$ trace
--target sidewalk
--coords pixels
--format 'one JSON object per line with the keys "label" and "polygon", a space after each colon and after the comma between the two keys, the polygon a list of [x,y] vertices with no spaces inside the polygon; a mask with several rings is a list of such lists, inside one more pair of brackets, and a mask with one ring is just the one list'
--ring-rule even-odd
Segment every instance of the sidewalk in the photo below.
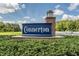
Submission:
{"label": "sidewalk", "polygon": [[70,35],[75,36],[79,36],[79,32],[75,32],[67,31],[56,31],[56,35],[67,35],[72,36]]}

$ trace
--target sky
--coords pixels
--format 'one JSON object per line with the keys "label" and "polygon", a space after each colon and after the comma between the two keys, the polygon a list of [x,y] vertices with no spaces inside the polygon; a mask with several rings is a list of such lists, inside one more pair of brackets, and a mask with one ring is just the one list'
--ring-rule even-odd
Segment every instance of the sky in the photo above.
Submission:
{"label": "sky", "polygon": [[56,21],[58,21],[66,19],[71,19],[72,20],[79,19],[79,4],[77,3],[0,3],[0,21],[3,21],[5,23],[9,23],[7,22],[12,23],[40,23],[45,22],[45,19],[44,19],[46,16],[46,14],[48,10],[52,10],[54,13],[55,18],[56,16]]}

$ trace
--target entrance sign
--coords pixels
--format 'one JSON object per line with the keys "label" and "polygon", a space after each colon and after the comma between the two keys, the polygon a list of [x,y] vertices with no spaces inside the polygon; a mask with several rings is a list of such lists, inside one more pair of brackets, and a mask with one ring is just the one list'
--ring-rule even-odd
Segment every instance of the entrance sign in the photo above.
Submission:
{"label": "entrance sign", "polygon": [[52,36],[52,24],[50,23],[26,23],[22,24],[22,34],[26,36],[30,36],[41,37],[48,37]]}

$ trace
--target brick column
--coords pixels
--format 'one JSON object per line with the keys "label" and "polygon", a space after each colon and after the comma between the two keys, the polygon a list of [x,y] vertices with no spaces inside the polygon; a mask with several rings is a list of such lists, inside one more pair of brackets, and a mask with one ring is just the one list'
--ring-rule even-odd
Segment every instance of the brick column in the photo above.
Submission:
{"label": "brick column", "polygon": [[47,24],[48,23],[52,23],[52,35],[55,36],[55,21],[56,17],[46,17],[45,19]]}

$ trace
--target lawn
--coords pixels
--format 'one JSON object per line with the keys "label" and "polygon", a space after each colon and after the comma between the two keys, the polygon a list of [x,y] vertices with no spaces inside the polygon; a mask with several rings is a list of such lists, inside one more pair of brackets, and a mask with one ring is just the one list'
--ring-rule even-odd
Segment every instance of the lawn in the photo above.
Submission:
{"label": "lawn", "polygon": [[26,39],[22,40],[16,39],[18,40],[14,39],[13,39],[9,36],[5,36],[7,35],[3,36],[4,35],[1,36],[0,37],[0,55],[3,56],[67,56],[65,55],[69,56],[74,55],[72,56],[77,56],[78,55],[79,57],[79,37],[77,36],[66,36],[62,39]]}
{"label": "lawn", "polygon": [[21,35],[23,33],[19,32],[0,32],[0,35]]}

